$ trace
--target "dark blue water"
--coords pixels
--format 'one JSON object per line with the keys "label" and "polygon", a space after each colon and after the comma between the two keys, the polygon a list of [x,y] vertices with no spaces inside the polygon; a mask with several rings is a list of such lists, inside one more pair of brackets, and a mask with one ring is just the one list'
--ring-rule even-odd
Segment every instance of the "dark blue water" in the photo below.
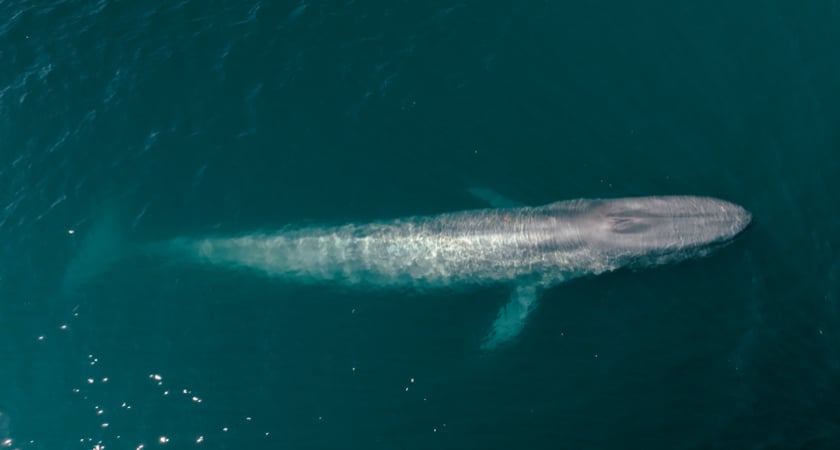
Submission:
{"label": "dark blue water", "polygon": [[[840,127],[840,6],[836,1],[582,2],[493,1],[169,2],[8,0],[0,9],[0,446],[25,449],[90,448],[490,449],[597,448],[700,449],[840,448]],[[546,291],[540,307],[516,343],[495,352],[481,352],[478,345],[510,292],[506,286],[454,292],[368,292],[324,286],[298,286],[266,277],[183,266],[177,261],[112,261],[126,243],[283,227],[290,223],[339,223],[485,207],[467,189],[482,185],[534,206],[567,198],[676,194],[714,195],[743,205],[754,213],[754,225],[735,244],[708,258],[648,271],[624,271],[570,282]],[[101,222],[115,223],[120,235],[91,244],[89,238]],[[67,283],[68,272],[87,282]]]}

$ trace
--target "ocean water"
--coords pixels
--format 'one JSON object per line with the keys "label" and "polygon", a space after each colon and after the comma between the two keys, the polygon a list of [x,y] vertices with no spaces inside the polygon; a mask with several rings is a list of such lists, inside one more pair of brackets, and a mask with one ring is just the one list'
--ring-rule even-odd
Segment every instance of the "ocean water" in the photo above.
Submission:
{"label": "ocean water", "polygon": [[[840,448],[840,53],[840,5],[837,1],[579,2],[507,1],[244,1],[4,0],[0,10],[0,447],[27,449],[157,448],[374,449],[579,449],[583,448],[720,449]],[[707,258],[646,271],[620,271],[552,287],[517,341],[492,353],[480,351],[480,341],[510,293],[509,287],[427,292],[371,292],[316,285],[301,286],[249,273],[190,267],[177,261],[119,258],[131,244],[175,238],[279,228],[296,223],[342,223],[485,207],[468,192],[478,185],[533,206],[568,198],[679,194],[711,195],[741,204],[753,213],[754,223],[741,240]]]}

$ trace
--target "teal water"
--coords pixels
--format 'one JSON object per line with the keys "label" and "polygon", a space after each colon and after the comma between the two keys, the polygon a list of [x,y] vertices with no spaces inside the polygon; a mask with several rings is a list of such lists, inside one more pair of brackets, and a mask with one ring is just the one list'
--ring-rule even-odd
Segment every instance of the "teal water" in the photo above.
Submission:
{"label": "teal water", "polygon": [[[458,2],[43,1],[8,0],[0,3],[0,445],[20,449],[93,448],[490,449],[597,448],[698,449],[840,448],[840,162],[840,26],[840,4],[829,1]],[[112,261],[126,243],[279,227],[292,223],[339,223],[484,207],[467,189],[483,185],[532,205],[570,198],[678,194],[712,195],[746,206],[755,223],[737,243],[708,258],[648,271],[625,271],[573,281],[549,290],[518,341],[491,354],[479,350],[481,340],[510,291],[504,287],[452,292],[363,292],[326,286],[296,286],[270,278],[187,267],[176,261]],[[119,234],[91,240],[102,222],[112,222]]]}

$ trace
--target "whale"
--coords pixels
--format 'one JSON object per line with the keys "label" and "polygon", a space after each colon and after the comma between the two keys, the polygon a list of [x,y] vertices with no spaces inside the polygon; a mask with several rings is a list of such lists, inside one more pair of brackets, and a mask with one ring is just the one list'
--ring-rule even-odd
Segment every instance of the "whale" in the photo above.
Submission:
{"label": "whale", "polygon": [[539,206],[525,206],[483,190],[474,190],[474,194],[490,203],[489,208],[359,223],[332,225],[287,226],[279,230],[179,238],[167,242],[168,250],[195,263],[248,271],[299,283],[344,285],[368,289],[406,289],[421,290],[496,285],[510,286],[510,299],[501,309],[481,344],[482,349],[491,350],[516,339],[538,304],[542,291],[574,278],[600,274],[624,268],[648,268],[704,256],[732,241],[751,224],[752,214],[739,205],[716,198],[684,195],[564,200]]}

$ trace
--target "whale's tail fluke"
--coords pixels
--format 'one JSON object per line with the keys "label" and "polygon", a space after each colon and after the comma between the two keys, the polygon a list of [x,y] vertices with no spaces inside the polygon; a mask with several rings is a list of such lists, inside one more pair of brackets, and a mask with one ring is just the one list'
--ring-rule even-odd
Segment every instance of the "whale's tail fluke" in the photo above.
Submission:
{"label": "whale's tail fluke", "polygon": [[95,222],[86,230],[77,230],[76,235],[81,238],[81,243],[76,254],[70,262],[63,277],[62,286],[65,291],[71,291],[88,283],[95,277],[108,270],[112,264],[125,257],[126,251],[126,246],[123,240],[120,223],[115,213],[109,213]]}

